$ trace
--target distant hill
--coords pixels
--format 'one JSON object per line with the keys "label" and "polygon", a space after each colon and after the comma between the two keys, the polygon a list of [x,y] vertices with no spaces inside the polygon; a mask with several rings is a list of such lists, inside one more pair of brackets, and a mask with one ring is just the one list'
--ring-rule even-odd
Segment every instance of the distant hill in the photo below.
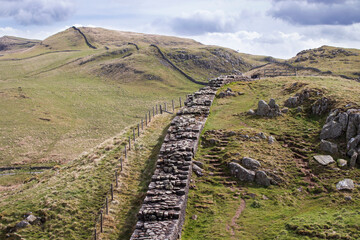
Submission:
{"label": "distant hill", "polygon": [[6,53],[10,52],[14,52],[24,50],[32,47],[38,44],[39,44],[40,40],[33,40],[16,37],[10,36],[4,36],[0,38],[0,55]]}
{"label": "distant hill", "polygon": [[317,68],[322,71],[331,71],[335,75],[342,75],[349,78],[360,78],[360,49],[350,49],[342,48],[327,46],[321,46],[323,47],[312,49],[300,51],[295,57],[291,58],[288,62],[294,66],[311,67]]}

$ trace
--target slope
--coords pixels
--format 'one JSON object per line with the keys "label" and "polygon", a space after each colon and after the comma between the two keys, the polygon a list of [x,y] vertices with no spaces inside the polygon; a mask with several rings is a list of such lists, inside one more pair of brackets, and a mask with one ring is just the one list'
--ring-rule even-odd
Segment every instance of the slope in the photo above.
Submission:
{"label": "slope", "polygon": [[[257,108],[259,100],[269,101],[273,97],[282,109],[285,100],[306,89],[311,89],[321,93],[317,98],[326,97],[335,101],[333,108],[341,108],[350,103],[356,103],[360,101],[359,83],[341,78],[329,77],[274,77],[248,82],[233,83],[220,89],[218,93],[229,88],[234,92],[241,92],[245,94],[221,98],[217,98],[212,106],[210,115],[202,135],[201,145],[196,155],[197,165],[203,168],[203,176],[193,175],[189,195],[186,220],[182,235],[182,239],[305,239],[359,239],[359,229],[358,200],[360,192],[358,187],[351,191],[338,191],[335,186],[339,181],[348,178],[358,182],[360,175],[360,168],[339,167],[334,163],[328,166],[322,166],[313,160],[313,156],[323,152],[319,149],[319,135],[328,113],[319,116],[312,114],[312,104],[307,102],[299,108],[289,109],[288,113],[275,118],[266,118],[247,114],[248,110]],[[252,182],[243,182],[232,176],[229,167],[230,162],[241,163],[243,157],[250,157],[260,162],[262,169],[279,184],[264,187]],[[275,142],[269,142],[269,136],[274,136]],[[335,156],[335,160],[344,157],[340,154]]]}
{"label": "slope", "polygon": [[[189,76],[200,82],[205,82],[208,78],[222,74],[229,74],[248,69],[250,65],[235,52],[224,48],[206,46],[192,40],[165,36],[123,32],[96,28],[70,28],[46,39],[30,49],[0,57],[0,113],[3,117],[0,120],[1,131],[8,133],[0,138],[0,166],[20,165],[26,167],[30,165],[44,166],[60,164],[70,161],[83,151],[96,145],[120,131],[126,126],[143,117],[143,112],[150,107],[163,102],[182,97],[198,88],[198,84],[191,82],[184,75],[163,59],[159,52],[149,44],[156,44],[172,63]],[[197,56],[188,60],[177,59],[178,51],[187,52],[189,56]],[[5,185],[21,183],[25,177],[11,177]],[[96,48],[90,48],[87,42]]]}

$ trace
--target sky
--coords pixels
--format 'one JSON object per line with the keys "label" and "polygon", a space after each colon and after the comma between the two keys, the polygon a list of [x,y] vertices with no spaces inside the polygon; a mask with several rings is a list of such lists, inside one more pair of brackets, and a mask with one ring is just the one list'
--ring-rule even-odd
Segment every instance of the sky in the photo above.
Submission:
{"label": "sky", "polygon": [[179,1],[169,0],[102,0],[98,1],[84,0],[0,0],[0,36],[8,35],[42,40],[49,36],[72,26],[100,27],[117,30],[185,37],[194,39],[204,44],[217,45],[231,48],[240,52],[284,58],[290,58],[302,50],[327,45],[350,48],[360,48],[360,0],[183,0]]}

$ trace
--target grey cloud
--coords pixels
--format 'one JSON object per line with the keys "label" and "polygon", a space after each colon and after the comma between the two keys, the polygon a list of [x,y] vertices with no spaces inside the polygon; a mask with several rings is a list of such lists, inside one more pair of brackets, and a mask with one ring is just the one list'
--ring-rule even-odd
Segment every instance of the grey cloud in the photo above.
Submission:
{"label": "grey cloud", "polygon": [[10,17],[16,20],[19,24],[24,25],[45,25],[50,23],[64,20],[71,16],[74,11],[74,7],[69,0],[59,0],[55,1],[43,0],[1,0],[0,3],[2,6],[0,10],[0,17]]}
{"label": "grey cloud", "polygon": [[169,24],[170,28],[176,33],[183,35],[193,35],[191,36],[200,35],[205,33],[226,32],[231,32],[235,30],[238,21],[240,17],[238,16],[234,16],[226,15],[222,13],[213,13],[205,11],[201,11],[185,17],[177,17],[172,19]]}
{"label": "grey cloud", "polygon": [[327,1],[323,0],[297,0],[293,1],[287,0],[273,0],[273,8],[268,12],[270,16],[284,20],[293,24],[306,25],[349,25],[360,22],[360,1],[346,0],[345,1],[331,0]]}

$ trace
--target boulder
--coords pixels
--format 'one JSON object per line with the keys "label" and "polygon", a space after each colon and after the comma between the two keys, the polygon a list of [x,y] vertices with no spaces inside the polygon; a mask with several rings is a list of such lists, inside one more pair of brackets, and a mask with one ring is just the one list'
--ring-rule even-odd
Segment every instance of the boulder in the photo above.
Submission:
{"label": "boulder", "polygon": [[256,114],[254,110],[252,109],[251,109],[246,113],[249,115],[255,115]]}
{"label": "boulder", "polygon": [[260,185],[265,186],[270,186],[270,180],[267,175],[264,171],[257,171],[255,175],[255,182]]}
{"label": "boulder", "polygon": [[269,105],[270,108],[276,108],[276,104],[275,99],[271,98],[268,105]]}
{"label": "boulder", "polygon": [[358,153],[357,152],[353,152],[353,153],[349,162],[349,167],[354,168],[356,165],[357,160],[358,156]]}
{"label": "boulder", "polygon": [[324,166],[329,165],[327,164],[333,163],[335,162],[333,158],[329,155],[317,155],[313,157],[315,158],[314,159],[320,164]]}
{"label": "boulder", "polygon": [[260,100],[258,103],[258,107],[256,111],[256,114],[260,116],[267,116],[270,111],[270,107],[264,100]]}
{"label": "boulder", "polygon": [[285,101],[284,106],[286,107],[293,108],[297,106],[298,106],[298,97],[296,96],[292,97],[291,97]]}
{"label": "boulder", "polygon": [[321,139],[331,139],[336,138],[342,135],[343,131],[343,127],[342,127],[341,123],[335,121],[331,121],[327,123],[323,126],[323,127],[321,131],[320,138]]}
{"label": "boulder", "polygon": [[287,107],[283,107],[285,108],[281,109],[281,113],[288,113],[289,109]]}
{"label": "boulder", "polygon": [[18,228],[23,228],[27,227],[30,223],[28,221],[24,220],[20,222],[18,222],[15,226],[15,228],[20,229]]}
{"label": "boulder", "polygon": [[193,171],[196,175],[200,177],[201,176],[203,176],[203,169],[198,166],[199,165],[193,164]]}
{"label": "boulder", "polygon": [[275,138],[273,136],[269,136],[268,138],[268,142],[269,144],[273,144],[275,142]]}
{"label": "boulder", "polygon": [[344,159],[338,159],[337,162],[339,167],[345,167],[347,165],[347,161]]}
{"label": "boulder", "polygon": [[228,164],[230,165],[229,166],[231,174],[237,178],[241,181],[249,182],[253,182],[255,178],[255,172],[247,169],[243,167],[239,164],[232,162]]}
{"label": "boulder", "polygon": [[360,135],[357,135],[357,136],[350,139],[347,144],[347,149],[348,151],[354,149],[354,150],[357,149],[358,144],[359,146],[360,140]]}
{"label": "boulder", "polygon": [[346,133],[346,137],[347,141],[348,141],[355,136],[360,134],[360,114],[357,109],[351,109],[347,111],[348,117],[348,123]]}
{"label": "boulder", "polygon": [[320,150],[326,152],[333,154],[337,154],[338,152],[338,148],[337,144],[333,143],[329,141],[323,140],[321,140],[320,146]]}
{"label": "boulder", "polygon": [[338,182],[336,185],[337,190],[353,190],[354,188],[354,184],[353,180],[349,179],[345,179],[343,180]]}
{"label": "boulder", "polygon": [[251,170],[256,170],[260,167],[261,167],[260,161],[259,163],[257,160],[247,157],[244,157],[241,162],[244,167]]}

